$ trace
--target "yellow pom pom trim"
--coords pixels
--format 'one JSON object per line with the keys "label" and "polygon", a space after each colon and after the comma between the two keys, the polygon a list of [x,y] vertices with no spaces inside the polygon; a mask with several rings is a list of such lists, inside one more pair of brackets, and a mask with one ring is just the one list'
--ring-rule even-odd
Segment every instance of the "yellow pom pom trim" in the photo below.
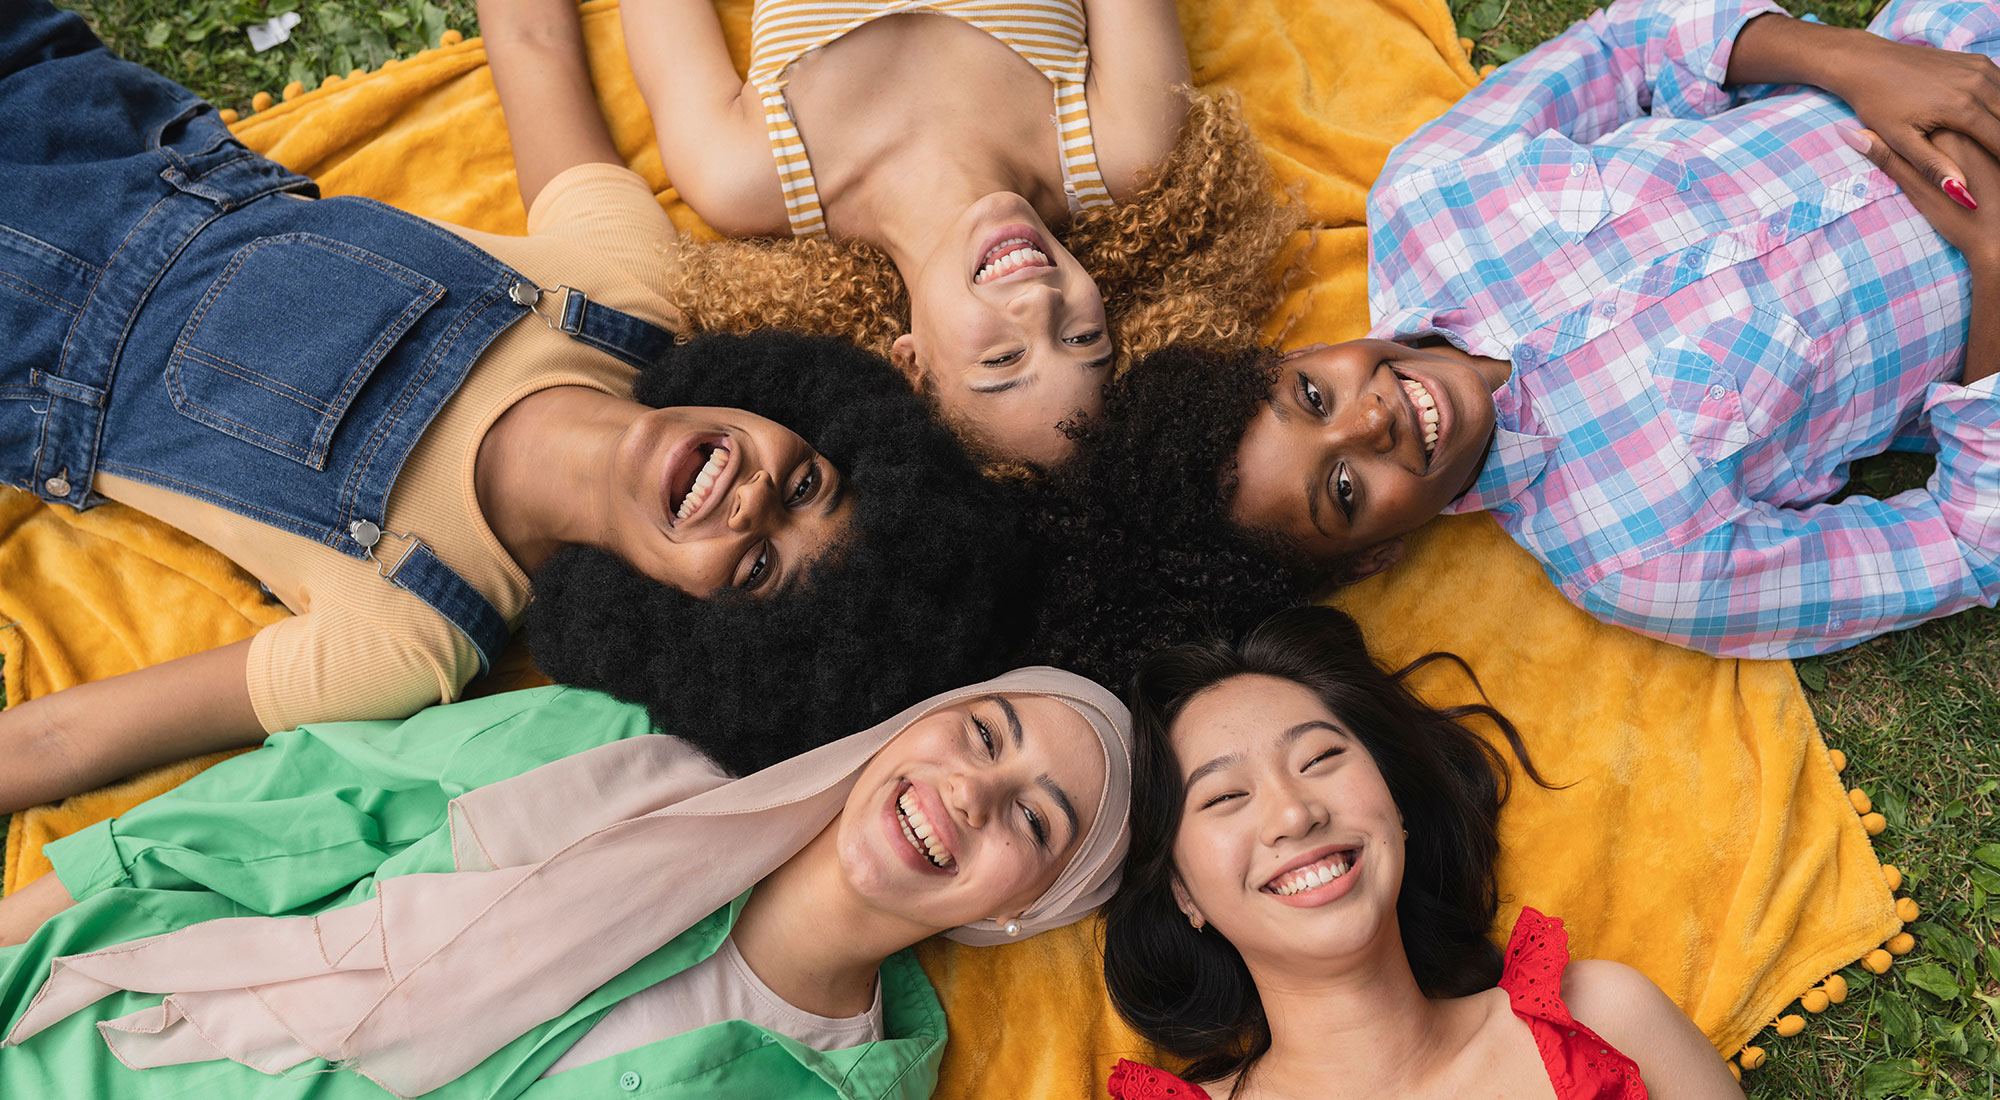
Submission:
{"label": "yellow pom pom trim", "polygon": [[1470,38],[1462,37],[1458,40],[1462,50],[1469,56],[1472,52],[1475,46],[1474,41]]}
{"label": "yellow pom pom trim", "polygon": [[339,87],[343,81],[341,77],[337,74],[329,74],[323,80],[320,86],[323,89],[331,89]]}
{"label": "yellow pom pom trim", "polygon": [[1848,994],[1848,986],[1845,977],[1837,973],[1828,977],[1823,984],[1823,988],[1832,1003],[1843,1003]]}
{"label": "yellow pom pom trim", "polygon": [[1900,870],[1893,865],[1885,864],[1881,868],[1884,879],[1890,890],[1894,891],[1901,888],[1903,879]]}
{"label": "yellow pom pom trim", "polygon": [[1878,948],[1868,953],[1862,961],[1862,965],[1871,972],[1878,975],[1886,973],[1891,967],[1893,958],[1888,951]]}
{"label": "yellow pom pom trim", "polygon": [[1904,897],[1896,901],[1896,912],[1898,919],[1907,924],[1916,921],[1921,915],[1921,909],[1913,898]]}
{"label": "yellow pom pom trim", "polygon": [[1497,66],[1493,64],[1488,64],[1480,67],[1477,74],[1483,79],[1491,76],[1497,70]]}
{"label": "yellow pom pom trim", "polygon": [[224,108],[218,112],[219,118],[227,125],[233,125],[239,120],[240,116],[236,110]]}
{"label": "yellow pom pom trim", "polygon": [[1731,1073],[1733,1078],[1739,1082],[1742,1080],[1742,1073],[1740,1069],[1734,1061],[1730,1061],[1725,1063]]}
{"label": "yellow pom pom trim", "polygon": [[252,96],[251,105],[253,111],[259,112],[269,109],[273,103],[273,98],[270,93],[261,91]]}
{"label": "yellow pom pom trim", "polygon": [[1886,829],[1887,825],[1886,818],[1881,813],[1866,813],[1861,818],[1861,823],[1866,833],[1871,836],[1880,836]]}
{"label": "yellow pom pom trim", "polygon": [[455,29],[447,29],[440,35],[440,46],[455,46],[464,40],[461,32]]}
{"label": "yellow pom pom trim", "polygon": [[1766,1060],[1766,1053],[1762,1048],[1746,1045],[1738,1055],[1738,1060],[1744,1070],[1753,1070],[1762,1066]]}
{"label": "yellow pom pom trim", "polygon": [[1829,749],[1828,754],[1829,760],[1836,773],[1844,772],[1847,762],[1846,754],[1838,749]]}
{"label": "yellow pom pom trim", "polygon": [[362,67],[356,67],[347,74],[347,79],[352,80],[366,75],[367,70]]}
{"label": "yellow pom pom trim", "polygon": [[1868,814],[1872,808],[1872,802],[1866,793],[1858,787],[1848,793],[1849,801],[1858,814]]}
{"label": "yellow pom pom trim", "polygon": [[304,87],[300,81],[292,81],[286,85],[282,91],[282,98],[285,100],[290,100],[303,93]]}
{"label": "yellow pom pom trim", "polygon": [[1803,1017],[1794,1014],[1779,1017],[1775,1022],[1775,1029],[1777,1034],[1782,1037],[1790,1037],[1799,1034],[1805,1028],[1805,1021]]}
{"label": "yellow pom pom trim", "polygon": [[1884,944],[1884,948],[1889,951],[1892,955],[1901,956],[1909,954],[1915,947],[1915,937],[1906,931],[1892,937]]}
{"label": "yellow pom pom trim", "polygon": [[1815,989],[1809,991],[1800,998],[1800,1006],[1809,1013],[1818,1014],[1827,1010],[1831,999],[1828,993],[1822,989]]}

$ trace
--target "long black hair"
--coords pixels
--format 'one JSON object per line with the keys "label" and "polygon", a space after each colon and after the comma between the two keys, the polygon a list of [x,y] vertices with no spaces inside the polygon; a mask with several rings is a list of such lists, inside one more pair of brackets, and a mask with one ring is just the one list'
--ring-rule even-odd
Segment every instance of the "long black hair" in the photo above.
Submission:
{"label": "long black hair", "polygon": [[650,406],[703,405],[745,409],[790,427],[835,465],[854,501],[848,533],[783,594],[763,600],[732,590],[699,599],[644,577],[604,550],[573,546],[558,552],[536,573],[528,624],[534,659],[550,677],[646,705],[656,726],[691,740],[733,773],[749,773],[865,727],[930,694],[1002,672],[1016,661],[1028,632],[1039,581],[1016,502],[980,472],[948,429],[932,421],[900,375],[878,357],[833,339],[768,331],[696,338],[640,373],[633,396]]}
{"label": "long black hair", "polygon": [[1271,1036],[1255,984],[1238,951],[1217,932],[1193,930],[1173,900],[1173,845],[1181,820],[1184,785],[1169,731],[1190,700],[1224,681],[1248,674],[1288,679],[1309,689],[1354,735],[1374,760],[1409,832],[1397,916],[1416,984],[1429,996],[1459,996],[1492,987],[1501,973],[1501,953],[1485,938],[1499,906],[1495,874],[1498,814],[1509,789],[1504,757],[1460,720],[1480,716],[1497,726],[1532,780],[1543,784],[1516,729],[1485,702],[1435,710],[1418,699],[1404,683],[1413,671],[1440,659],[1472,672],[1454,655],[1433,653],[1391,674],[1374,665],[1354,620],[1330,607],[1306,607],[1278,614],[1249,632],[1238,645],[1216,640],[1160,651],[1143,661],[1127,695],[1135,726],[1131,840],[1120,887],[1105,908],[1105,976],[1113,1002],[1127,1022],[1164,1051],[1191,1062],[1186,1076],[1198,1082],[1245,1070],[1269,1048]]}

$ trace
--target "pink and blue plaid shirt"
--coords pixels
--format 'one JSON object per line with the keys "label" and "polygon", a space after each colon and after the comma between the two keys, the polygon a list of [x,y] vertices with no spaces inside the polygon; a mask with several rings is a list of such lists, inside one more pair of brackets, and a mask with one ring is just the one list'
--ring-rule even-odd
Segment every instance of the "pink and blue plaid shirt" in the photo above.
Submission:
{"label": "pink and blue plaid shirt", "polygon": [[[1964,259],[1835,130],[1858,125],[1844,104],[1819,90],[1721,86],[1735,36],[1753,15],[1782,10],[1763,0],[1620,0],[1499,72],[1396,149],[1370,199],[1372,336],[1409,342],[1440,335],[1467,352],[1512,362],[1513,376],[1495,395],[1500,424],[1480,478],[1450,511],[1486,510],[1540,560],[1562,593],[1598,617],[1683,646],[1731,656],[1778,657],[1825,652],[2000,596],[2000,408],[1992,380],[1957,386],[1968,329],[1969,279]],[[1959,51],[2000,52],[2000,4],[1895,0],[1871,28],[1885,36]],[[1846,481],[1849,461],[1882,451],[1900,436],[1937,449],[1940,464],[1925,490],[1825,503]]]}

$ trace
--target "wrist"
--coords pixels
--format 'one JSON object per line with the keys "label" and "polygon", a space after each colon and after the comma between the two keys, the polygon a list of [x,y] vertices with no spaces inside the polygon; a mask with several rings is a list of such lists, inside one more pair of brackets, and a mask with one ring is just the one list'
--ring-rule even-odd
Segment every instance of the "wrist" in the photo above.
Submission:
{"label": "wrist", "polygon": [[1754,17],[1744,24],[1733,43],[1726,78],[1729,84],[1804,84],[1834,92],[1844,73],[1854,71],[1853,58],[1873,41],[1881,41],[1866,32],[1800,20],[1781,13],[1769,12]]}

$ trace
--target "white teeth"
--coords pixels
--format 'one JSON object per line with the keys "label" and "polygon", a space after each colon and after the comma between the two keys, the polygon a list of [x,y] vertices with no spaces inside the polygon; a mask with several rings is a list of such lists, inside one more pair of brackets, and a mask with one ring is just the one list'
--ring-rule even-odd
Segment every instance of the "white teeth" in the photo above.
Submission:
{"label": "white teeth", "polygon": [[988,260],[975,275],[976,284],[1004,276],[1027,266],[1051,266],[1047,255],[1037,248],[1030,239],[1016,237],[1004,241],[988,252]]}
{"label": "white teeth", "polygon": [[1434,453],[1438,437],[1439,416],[1435,400],[1424,385],[1411,379],[1404,378],[1399,380],[1419,412],[1423,426],[1425,452],[1427,457]]}
{"label": "white teeth", "polygon": [[1289,873],[1277,882],[1266,887],[1273,893],[1282,896],[1290,896],[1328,884],[1348,872],[1352,866],[1352,853],[1338,853],[1319,862]]}
{"label": "white teeth", "polygon": [[949,868],[955,861],[948,851],[935,839],[934,831],[917,805],[911,793],[907,791],[897,799],[903,834],[912,847],[939,868]]}
{"label": "white teeth", "polygon": [[701,508],[720,473],[727,463],[728,451],[725,446],[718,444],[712,450],[706,462],[696,478],[690,490],[679,506],[676,516],[676,521],[684,521]]}

